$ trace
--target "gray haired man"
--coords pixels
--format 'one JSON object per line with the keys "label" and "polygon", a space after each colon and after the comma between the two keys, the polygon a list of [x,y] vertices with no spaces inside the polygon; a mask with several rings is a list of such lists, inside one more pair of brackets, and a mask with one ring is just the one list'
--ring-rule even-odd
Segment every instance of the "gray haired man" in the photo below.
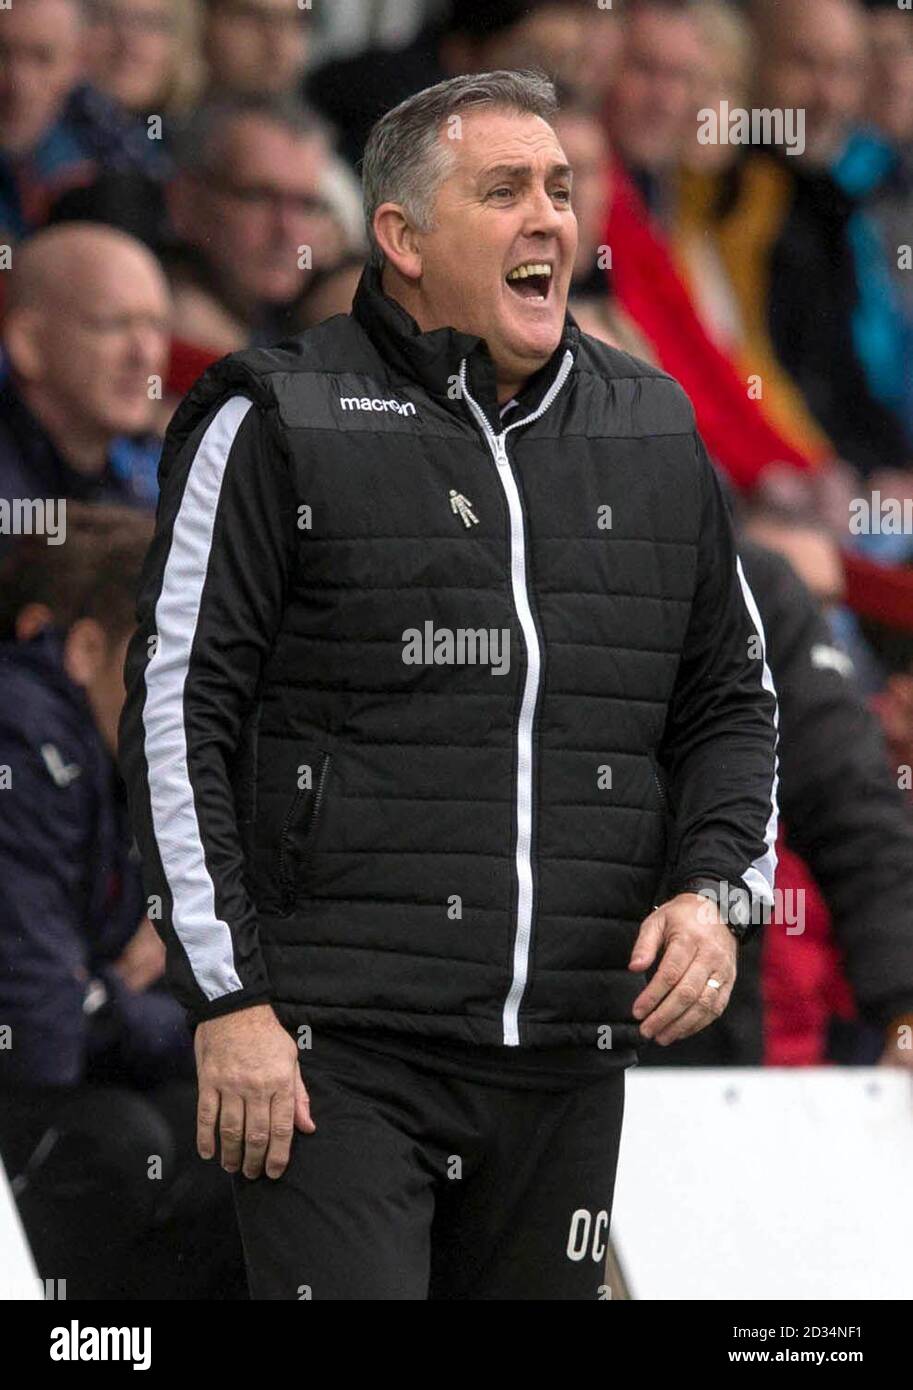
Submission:
{"label": "gray haired man", "polygon": [[[554,91],[541,76],[501,72],[454,79],[412,97],[378,122],[365,153],[364,192],[372,254],[352,310],[272,350],[240,352],[213,367],[178,410],[166,443],[158,524],[140,600],[140,628],[128,657],[122,755],[150,890],[160,903],[170,980],[194,1025],[199,1082],[199,1151],[232,1172],[253,1297],[335,1299],[593,1299],[608,1296],[603,1276],[627,1068],[645,1036],[667,1045],[707,1026],[727,1007],[739,943],[772,899],[776,821],[776,704],[757,610],[739,563],[724,501],[683,392],[668,376],[582,334],[565,309],[577,238],[569,166],[552,127]],[[508,635],[511,658],[494,671],[483,641],[457,642],[464,632]],[[728,923],[700,893],[731,903]]]}

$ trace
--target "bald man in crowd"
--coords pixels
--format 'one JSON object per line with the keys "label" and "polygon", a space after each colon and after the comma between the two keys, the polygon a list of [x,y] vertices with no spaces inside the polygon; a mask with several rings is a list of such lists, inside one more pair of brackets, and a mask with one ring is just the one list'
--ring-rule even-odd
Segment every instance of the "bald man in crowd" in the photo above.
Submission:
{"label": "bald man in crowd", "polygon": [[160,444],[153,434],[169,344],[170,300],[165,279],[153,255],[130,236],[100,224],[70,223],[43,230],[15,249],[2,334],[5,374],[0,390],[0,500],[70,498],[85,501],[150,505],[155,499],[155,472]]}

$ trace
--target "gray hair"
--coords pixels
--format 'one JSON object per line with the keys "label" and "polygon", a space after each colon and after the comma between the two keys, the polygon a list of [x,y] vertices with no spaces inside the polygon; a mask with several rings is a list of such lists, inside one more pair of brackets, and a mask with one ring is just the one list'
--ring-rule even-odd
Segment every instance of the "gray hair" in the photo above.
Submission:
{"label": "gray hair", "polygon": [[559,107],[554,85],[541,71],[501,71],[463,75],[441,82],[412,96],[381,117],[370,132],[362,163],[363,203],[370,262],[380,269],[386,260],[374,234],[373,219],[378,206],[388,201],[401,205],[414,225],[423,232],[432,230],[434,205],[441,182],[452,172],[456,154],[439,138],[441,128],[451,117],[468,108],[491,106],[539,116],[550,122]]}

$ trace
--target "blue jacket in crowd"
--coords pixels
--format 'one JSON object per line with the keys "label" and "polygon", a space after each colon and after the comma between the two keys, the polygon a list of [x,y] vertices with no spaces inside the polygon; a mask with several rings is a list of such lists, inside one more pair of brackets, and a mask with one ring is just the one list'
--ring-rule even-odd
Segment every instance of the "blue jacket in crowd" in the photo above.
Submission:
{"label": "blue jacket in crowd", "polygon": [[182,1010],[161,984],[138,994],[129,991],[112,967],[139,926],[146,910],[122,784],[112,759],[99,734],[86,696],[63,669],[63,635],[50,629],[27,642],[0,641],[0,1031],[0,1086],[69,1086],[89,1081],[115,1081],[143,1088],[174,1076],[194,1076],[192,1045]]}

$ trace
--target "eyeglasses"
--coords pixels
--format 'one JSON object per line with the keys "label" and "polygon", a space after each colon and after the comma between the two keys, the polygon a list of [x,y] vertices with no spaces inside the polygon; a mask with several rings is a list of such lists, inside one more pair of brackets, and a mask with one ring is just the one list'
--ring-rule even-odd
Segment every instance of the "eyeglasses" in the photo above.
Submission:
{"label": "eyeglasses", "polygon": [[302,216],[329,216],[332,210],[326,200],[318,196],[303,193],[298,194],[268,185],[251,184],[247,185],[235,184],[228,180],[211,175],[204,179],[205,183],[249,209],[259,212],[278,212],[283,205]]}

